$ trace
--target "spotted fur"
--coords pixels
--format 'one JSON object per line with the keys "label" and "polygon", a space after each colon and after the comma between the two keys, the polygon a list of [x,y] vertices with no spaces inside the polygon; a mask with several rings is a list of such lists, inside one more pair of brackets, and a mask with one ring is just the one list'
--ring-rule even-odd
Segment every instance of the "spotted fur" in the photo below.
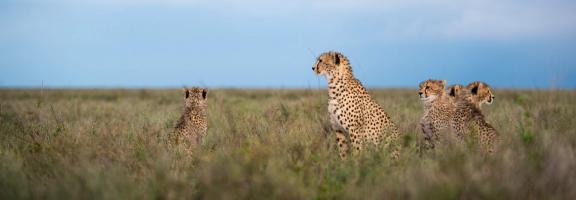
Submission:
{"label": "spotted fur", "polygon": [[355,153],[361,151],[365,142],[378,146],[382,143],[387,148],[391,148],[393,157],[397,158],[399,154],[399,148],[396,142],[400,135],[397,126],[393,123],[388,115],[375,101],[368,93],[359,80],[354,77],[351,66],[347,58],[341,53],[330,51],[320,55],[312,68],[316,74],[325,76],[328,81],[328,89],[329,95],[328,108],[331,124],[336,134],[336,138],[339,149],[340,157],[345,158],[351,145]]}
{"label": "spotted fur", "polygon": [[197,88],[199,87],[194,87],[188,89],[184,88],[185,98],[185,105],[182,114],[177,123],[175,127],[175,142],[178,143],[185,142],[187,146],[190,146],[200,144],[205,136],[207,135],[207,100],[206,102],[207,94],[207,89]]}
{"label": "spotted fur", "polygon": [[456,111],[453,116],[451,124],[454,131],[455,130],[459,138],[463,138],[465,135],[472,134],[477,139],[481,149],[486,152],[490,153],[494,152],[495,147],[497,138],[497,132],[494,127],[487,122],[484,116],[478,107],[472,103],[464,100],[460,100],[456,102]]}
{"label": "spotted fur", "polygon": [[487,121],[481,110],[481,104],[492,104],[495,98],[491,88],[485,83],[478,81],[476,81],[469,84],[461,91],[455,101],[456,111],[453,116],[453,120],[452,125],[458,136],[463,137],[471,132],[478,140],[480,146],[485,152],[493,153],[498,139],[498,135],[496,129],[491,125]]}
{"label": "spotted fur", "polygon": [[482,149],[488,152],[493,152],[497,135],[496,131],[486,120],[480,109],[481,104],[493,101],[494,97],[489,87],[485,83],[477,82],[472,83],[465,87],[458,85],[454,85],[448,88],[448,94],[444,89],[446,81],[434,80],[426,80],[420,84],[419,89],[420,97],[424,104],[424,113],[420,123],[428,148],[433,148],[439,137],[439,131],[444,130],[450,130],[456,133],[459,139],[463,140],[464,136],[471,132],[477,136]]}
{"label": "spotted fur", "polygon": [[430,79],[420,83],[419,86],[419,95],[424,107],[424,112],[420,121],[420,125],[426,141],[427,148],[434,148],[439,138],[439,132],[450,128],[452,117],[455,110],[454,101],[445,90],[446,80],[434,80]]}

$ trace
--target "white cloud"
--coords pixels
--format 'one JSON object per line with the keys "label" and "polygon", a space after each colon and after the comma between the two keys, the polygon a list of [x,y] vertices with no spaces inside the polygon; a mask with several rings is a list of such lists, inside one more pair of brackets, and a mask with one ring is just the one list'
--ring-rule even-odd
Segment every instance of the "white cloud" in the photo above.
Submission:
{"label": "white cloud", "polygon": [[576,7],[574,3],[560,4],[554,4],[553,1],[547,2],[524,2],[520,1],[510,2],[489,1],[482,3],[477,3],[463,7],[461,12],[453,19],[440,25],[439,34],[447,36],[462,37],[493,38],[503,38],[542,37],[568,36],[576,33],[576,12],[573,11]]}
{"label": "white cloud", "polygon": [[411,37],[445,37],[491,39],[518,39],[538,37],[573,37],[576,33],[576,1],[548,0],[525,1],[521,0],[470,0],[466,1],[454,0],[393,0],[379,1],[371,0],[349,1],[337,1],[321,0],[317,2],[316,7],[327,12],[355,12],[363,14],[377,13],[386,29],[386,37],[391,37],[395,34]]}
{"label": "white cloud", "polygon": [[[393,37],[399,35],[414,37],[443,37],[500,39],[568,36],[576,34],[576,1],[562,0],[534,0],[530,1],[518,0],[303,0],[281,1],[259,0],[53,0],[48,2],[75,5],[106,6],[120,6],[124,7],[137,6],[188,7],[199,9],[209,9],[225,14],[233,15],[262,16],[270,18],[280,17],[284,18],[313,17],[320,16],[324,18],[337,17],[352,17],[356,16],[373,17],[373,21],[381,24],[383,32],[383,37]],[[32,2],[46,2],[38,0],[28,0]]]}

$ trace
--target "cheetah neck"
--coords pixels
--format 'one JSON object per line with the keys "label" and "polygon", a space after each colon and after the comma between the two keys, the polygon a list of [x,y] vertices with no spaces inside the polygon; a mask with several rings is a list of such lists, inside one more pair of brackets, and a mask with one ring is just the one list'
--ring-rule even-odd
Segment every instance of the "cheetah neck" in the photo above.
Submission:
{"label": "cheetah neck", "polygon": [[481,108],[481,104],[479,100],[475,98],[471,95],[468,95],[463,99],[473,105],[476,109],[480,109]]}
{"label": "cheetah neck", "polygon": [[427,98],[429,99],[423,100],[424,106],[425,108],[429,108],[434,107],[441,105],[449,104],[451,103],[451,99],[444,93],[440,93],[434,97],[431,96]]}
{"label": "cheetah neck", "polygon": [[335,99],[344,98],[344,95],[354,95],[360,93],[362,94],[367,93],[365,88],[363,86],[360,81],[355,78],[352,73],[342,73],[337,76],[333,76],[328,79],[328,84],[329,88],[328,90],[330,99]]}
{"label": "cheetah neck", "polygon": [[329,77],[328,82],[328,86],[329,98],[332,99],[336,99],[338,94],[340,93],[343,85],[342,80],[341,78],[337,76],[332,76],[334,77]]}
{"label": "cheetah neck", "polygon": [[182,115],[186,117],[186,119],[201,118],[206,117],[205,107],[200,105],[196,105],[194,106],[186,107],[184,110]]}

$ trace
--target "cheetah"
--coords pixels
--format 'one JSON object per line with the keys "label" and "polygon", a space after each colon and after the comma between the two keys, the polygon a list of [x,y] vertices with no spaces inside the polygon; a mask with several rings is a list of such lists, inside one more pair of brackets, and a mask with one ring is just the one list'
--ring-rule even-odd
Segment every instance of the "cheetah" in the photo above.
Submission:
{"label": "cheetah", "polygon": [[203,139],[207,134],[207,100],[206,102],[207,94],[207,89],[200,88],[196,87],[190,88],[184,88],[183,90],[185,94],[185,105],[182,113],[175,127],[175,140],[176,144],[183,142],[186,142],[188,147],[192,145],[202,144],[201,143]]}
{"label": "cheetah", "polygon": [[463,96],[463,93],[465,90],[464,86],[459,84],[455,84],[448,87],[448,92],[449,96],[453,99],[460,98]]}
{"label": "cheetah", "polygon": [[465,91],[461,92],[460,93],[470,102],[479,109],[480,109],[481,105],[485,104],[489,105],[493,103],[495,97],[490,86],[487,84],[483,82],[477,81],[471,83],[466,86]]}
{"label": "cheetah", "polygon": [[456,99],[465,99],[470,102],[478,108],[480,108],[482,104],[486,104],[490,105],[494,101],[495,97],[492,90],[487,83],[476,81],[469,84],[465,87],[459,84],[456,84],[448,87],[448,91],[451,98]]}
{"label": "cheetah", "polygon": [[493,153],[497,140],[498,133],[494,127],[488,123],[480,109],[482,104],[492,104],[495,98],[490,87],[486,83],[475,81],[466,86],[460,93],[460,97],[455,100],[456,111],[453,116],[452,122],[452,126],[459,137],[463,137],[467,131],[473,132],[479,141],[479,144],[483,151],[490,153]]}
{"label": "cheetah", "polygon": [[[462,141],[467,132],[471,131],[475,133],[480,141],[481,148],[489,153],[493,152],[494,141],[497,135],[496,131],[490,124],[486,122],[484,115],[480,112],[480,105],[486,101],[493,102],[493,95],[488,91],[489,87],[485,84],[477,84],[477,82],[471,84],[465,88],[460,85],[451,86],[448,94],[444,89],[446,82],[445,80],[428,80],[421,83],[419,93],[420,97],[424,104],[424,114],[420,123],[426,141],[429,148],[434,148],[435,144],[439,137],[438,132],[442,130],[450,130],[456,133],[457,137]],[[490,94],[488,100],[484,97],[477,96],[480,94]]]}
{"label": "cheetah", "polygon": [[336,134],[336,139],[340,157],[344,160],[351,144],[354,153],[362,151],[364,142],[370,142],[377,147],[383,142],[384,147],[393,149],[391,154],[393,158],[398,158],[399,154],[399,148],[397,142],[400,135],[397,127],[385,111],[376,102],[369,94],[358,79],[355,78],[349,60],[342,54],[338,52],[331,51],[321,54],[311,69],[318,75],[326,77],[328,84],[328,92],[329,96],[328,105],[329,116],[332,127]]}
{"label": "cheetah", "polygon": [[419,93],[420,99],[423,103],[424,107],[424,112],[420,121],[420,125],[426,141],[428,148],[435,148],[435,143],[439,138],[439,132],[443,130],[451,129],[451,122],[453,114],[456,112],[456,107],[454,104],[455,99],[448,94],[445,89],[446,81],[444,80],[434,80],[430,79],[419,83]]}

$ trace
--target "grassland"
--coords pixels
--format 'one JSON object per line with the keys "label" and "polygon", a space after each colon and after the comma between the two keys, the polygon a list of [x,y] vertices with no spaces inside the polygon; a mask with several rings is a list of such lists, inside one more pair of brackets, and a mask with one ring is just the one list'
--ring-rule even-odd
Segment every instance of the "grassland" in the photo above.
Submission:
{"label": "grassland", "polygon": [[405,135],[402,139],[403,151],[400,159],[395,161],[390,159],[387,151],[366,151],[356,158],[341,161],[337,155],[327,116],[327,92],[322,90],[211,90],[209,94],[209,135],[202,146],[196,148],[191,156],[180,146],[170,147],[168,137],[180,113],[183,100],[180,90],[0,90],[0,199],[244,199],[554,199],[576,199],[576,91],[557,91],[497,90],[495,104],[482,107],[489,121],[499,130],[502,145],[498,153],[488,158],[476,150],[473,138],[467,146],[455,143],[448,133],[441,145],[433,151],[423,152],[418,151],[422,138],[417,123],[423,109],[414,90],[372,90],[372,94],[391,116]]}

